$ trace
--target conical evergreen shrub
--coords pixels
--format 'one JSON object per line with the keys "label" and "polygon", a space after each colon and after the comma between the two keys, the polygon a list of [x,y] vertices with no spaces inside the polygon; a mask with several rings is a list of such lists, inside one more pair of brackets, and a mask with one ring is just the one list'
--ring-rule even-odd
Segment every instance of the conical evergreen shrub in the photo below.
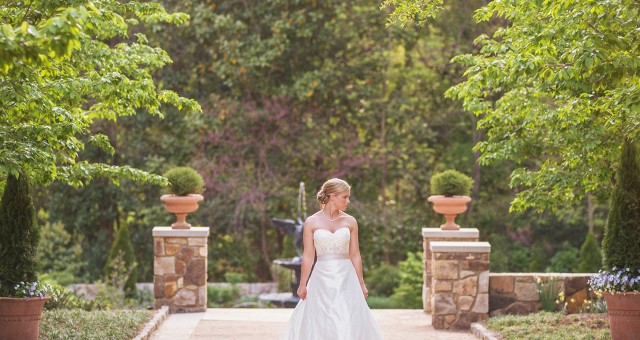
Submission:
{"label": "conical evergreen shrub", "polygon": [[37,247],[39,239],[39,229],[36,223],[36,216],[29,190],[29,183],[26,175],[22,174],[18,176],[10,175],[8,176],[0,205],[0,296],[12,296],[15,292],[15,285],[20,282],[32,282],[37,280]]}
{"label": "conical evergreen shrub", "polygon": [[583,244],[580,249],[580,263],[578,269],[578,273],[597,273],[601,268],[602,264],[602,260],[601,251],[595,238],[592,233],[588,233],[586,238]]}
{"label": "conical evergreen shrub", "polygon": [[622,148],[620,164],[617,173],[615,186],[610,198],[610,210],[608,216],[602,245],[603,251],[603,266],[610,271],[613,267],[620,268],[629,268],[633,270],[640,268],[640,167],[638,161],[637,145],[633,141],[625,140]]}
{"label": "conical evergreen shrub", "polygon": [[137,280],[137,276],[135,256],[133,246],[131,241],[129,229],[126,223],[122,223],[118,230],[115,238],[112,244],[105,267],[105,276],[108,282],[117,286],[122,284],[125,292],[130,293],[135,291],[135,284]]}

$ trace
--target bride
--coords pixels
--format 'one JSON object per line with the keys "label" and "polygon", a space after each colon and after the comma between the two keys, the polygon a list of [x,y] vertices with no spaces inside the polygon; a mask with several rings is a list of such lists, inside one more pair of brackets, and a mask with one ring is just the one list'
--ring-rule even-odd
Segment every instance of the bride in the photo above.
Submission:
{"label": "bride", "polygon": [[[300,284],[297,293],[301,299],[294,310],[282,340],[341,340],[371,340],[382,339],[380,330],[365,300],[368,294],[363,278],[361,257],[358,244],[358,225],[354,217],[344,213],[350,201],[350,186],[341,179],[333,178],[324,183],[317,195],[317,199],[322,209],[311,216],[304,222],[303,233],[304,249],[303,253]],[[317,254],[317,261],[314,266],[314,259]]]}

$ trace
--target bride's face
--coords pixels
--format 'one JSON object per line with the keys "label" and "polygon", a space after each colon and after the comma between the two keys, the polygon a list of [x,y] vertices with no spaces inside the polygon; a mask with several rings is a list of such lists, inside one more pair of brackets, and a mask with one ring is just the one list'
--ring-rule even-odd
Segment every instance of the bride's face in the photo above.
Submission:
{"label": "bride's face", "polygon": [[345,211],[350,202],[350,191],[345,191],[334,196],[334,203],[336,207],[337,208],[342,211]]}

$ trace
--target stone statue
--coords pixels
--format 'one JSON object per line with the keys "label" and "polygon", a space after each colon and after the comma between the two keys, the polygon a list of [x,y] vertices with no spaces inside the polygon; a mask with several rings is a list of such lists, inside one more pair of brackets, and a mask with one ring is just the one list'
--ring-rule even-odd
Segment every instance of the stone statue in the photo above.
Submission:
{"label": "stone statue", "polygon": [[298,258],[302,258],[303,244],[303,234],[302,236],[303,222],[299,217],[298,220],[298,224],[293,220],[288,219],[284,219],[272,218],[271,220],[274,225],[280,229],[287,235],[293,239],[293,244],[297,252]]}
{"label": "stone statue", "polygon": [[303,234],[302,232],[304,223],[304,219],[306,219],[306,199],[304,182],[300,182],[297,203],[297,210],[298,214],[297,219],[297,225],[295,220],[287,219],[271,218],[272,223],[287,235],[293,239],[293,243],[297,253],[297,259],[293,260],[301,261],[303,250]]}

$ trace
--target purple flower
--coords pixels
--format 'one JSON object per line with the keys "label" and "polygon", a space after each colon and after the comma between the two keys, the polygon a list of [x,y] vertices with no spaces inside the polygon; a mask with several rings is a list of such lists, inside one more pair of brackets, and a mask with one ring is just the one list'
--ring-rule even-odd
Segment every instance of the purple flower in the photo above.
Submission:
{"label": "purple flower", "polygon": [[34,282],[19,282],[15,287],[15,297],[20,298],[31,298],[33,297],[42,298],[46,296],[48,291],[51,291],[51,287],[47,284],[45,285],[40,282],[36,281]]}
{"label": "purple flower", "polygon": [[[640,269],[633,271],[629,268],[616,269],[615,266],[611,272],[601,270],[589,279],[589,284],[594,291],[626,292],[636,291],[640,291]],[[637,272],[637,274],[633,273]]]}

